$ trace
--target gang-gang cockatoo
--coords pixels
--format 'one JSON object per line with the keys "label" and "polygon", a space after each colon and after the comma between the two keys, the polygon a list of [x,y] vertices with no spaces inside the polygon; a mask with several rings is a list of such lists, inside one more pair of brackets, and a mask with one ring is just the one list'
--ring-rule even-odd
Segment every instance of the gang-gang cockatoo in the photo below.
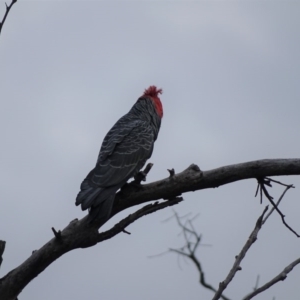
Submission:
{"label": "gang-gang cockatoo", "polygon": [[163,108],[159,96],[163,92],[155,86],[150,86],[136,102],[127,114],[120,118],[108,132],[103,141],[95,168],[90,172],[81,184],[81,190],[78,194],[76,200],[76,205],[81,205],[82,210],[89,209],[89,220],[92,221],[96,219],[102,226],[110,217],[116,192],[132,177],[138,173],[150,157],[153,151],[154,143],[157,138],[163,115]]}

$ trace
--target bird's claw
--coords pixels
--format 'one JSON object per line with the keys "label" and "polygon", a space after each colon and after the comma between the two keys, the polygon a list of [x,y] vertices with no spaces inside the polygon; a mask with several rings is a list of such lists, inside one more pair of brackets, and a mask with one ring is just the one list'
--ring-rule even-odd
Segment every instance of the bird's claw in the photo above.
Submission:
{"label": "bird's claw", "polygon": [[139,171],[134,177],[134,183],[140,185],[142,181],[146,181],[146,178],[147,174],[143,171]]}

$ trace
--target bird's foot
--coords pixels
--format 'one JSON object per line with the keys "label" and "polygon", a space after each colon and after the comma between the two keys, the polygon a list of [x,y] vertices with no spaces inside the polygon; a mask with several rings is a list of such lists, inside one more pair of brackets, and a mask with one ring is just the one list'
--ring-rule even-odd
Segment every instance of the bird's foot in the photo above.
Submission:
{"label": "bird's foot", "polygon": [[134,181],[133,182],[138,185],[140,185],[142,181],[146,181],[147,174],[143,171],[139,171],[134,177]]}

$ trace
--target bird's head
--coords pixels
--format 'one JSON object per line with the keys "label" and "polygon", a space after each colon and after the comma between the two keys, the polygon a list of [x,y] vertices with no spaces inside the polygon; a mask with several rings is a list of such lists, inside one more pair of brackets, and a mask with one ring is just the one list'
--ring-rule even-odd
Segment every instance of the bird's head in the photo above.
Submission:
{"label": "bird's head", "polygon": [[155,86],[150,86],[149,88],[145,90],[143,95],[142,96],[142,97],[146,97],[151,99],[152,100],[157,113],[160,118],[164,117],[163,116],[163,108],[162,104],[158,95],[161,94],[162,94],[162,89],[157,89],[157,87]]}

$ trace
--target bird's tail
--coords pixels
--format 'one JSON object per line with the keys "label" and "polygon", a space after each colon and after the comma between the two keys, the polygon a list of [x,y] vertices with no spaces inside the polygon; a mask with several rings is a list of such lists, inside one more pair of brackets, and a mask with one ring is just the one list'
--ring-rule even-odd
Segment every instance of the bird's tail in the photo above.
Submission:
{"label": "bird's tail", "polygon": [[115,193],[114,193],[108,197],[105,201],[103,201],[98,205],[93,205],[89,210],[89,217],[87,221],[91,223],[91,221],[92,223],[95,219],[100,226],[101,226],[110,218],[113,205],[115,196]]}
{"label": "bird's tail", "polygon": [[110,217],[115,195],[116,191],[116,187],[103,188],[95,186],[90,183],[90,173],[82,183],[80,187],[81,191],[77,194],[75,205],[81,205],[82,210],[89,209],[89,222],[92,222],[96,219],[98,223],[101,219],[101,225],[105,223]]}

